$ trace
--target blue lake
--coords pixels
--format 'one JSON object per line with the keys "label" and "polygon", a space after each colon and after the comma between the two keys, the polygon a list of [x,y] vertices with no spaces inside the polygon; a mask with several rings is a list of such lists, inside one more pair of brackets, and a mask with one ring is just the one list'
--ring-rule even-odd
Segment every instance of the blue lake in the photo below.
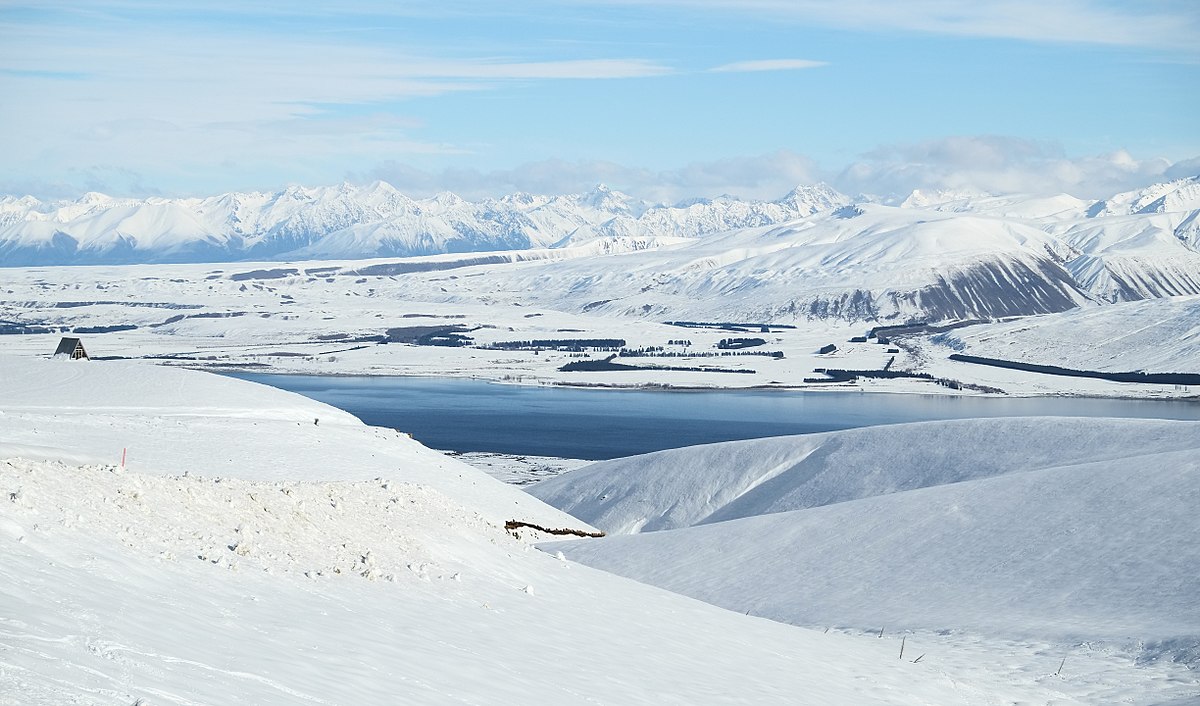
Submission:
{"label": "blue lake", "polygon": [[495,384],[477,380],[400,377],[365,377],[240,374],[236,377],[290,390],[345,410],[369,424],[404,430],[427,446],[443,450],[478,451],[588,459],[605,459],[703,443],[927,420],[1011,416],[1066,416],[1150,418],[1200,420],[1200,404],[1195,402],[1068,398],[994,398],[845,392],[735,391],[658,391],[533,387]]}

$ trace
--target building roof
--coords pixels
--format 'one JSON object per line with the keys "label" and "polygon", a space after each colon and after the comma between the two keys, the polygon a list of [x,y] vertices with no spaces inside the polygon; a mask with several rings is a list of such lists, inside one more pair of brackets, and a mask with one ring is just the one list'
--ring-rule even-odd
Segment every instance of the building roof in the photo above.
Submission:
{"label": "building roof", "polygon": [[53,355],[72,355],[80,343],[80,339],[75,337],[63,337]]}

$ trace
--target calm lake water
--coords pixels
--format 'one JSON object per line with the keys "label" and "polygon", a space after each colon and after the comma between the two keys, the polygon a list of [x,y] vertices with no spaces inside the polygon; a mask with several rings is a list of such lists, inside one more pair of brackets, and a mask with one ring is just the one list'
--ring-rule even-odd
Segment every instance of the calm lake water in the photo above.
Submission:
{"label": "calm lake water", "polygon": [[1083,416],[1200,420],[1200,405],[1194,402],[1061,398],[992,398],[846,392],[732,391],[634,391],[500,385],[477,380],[398,377],[334,377],[238,373],[236,377],[290,390],[348,411],[369,424],[404,430],[427,446],[443,450],[478,451],[588,459],[606,459],[695,444],[926,420],[1012,416]]}

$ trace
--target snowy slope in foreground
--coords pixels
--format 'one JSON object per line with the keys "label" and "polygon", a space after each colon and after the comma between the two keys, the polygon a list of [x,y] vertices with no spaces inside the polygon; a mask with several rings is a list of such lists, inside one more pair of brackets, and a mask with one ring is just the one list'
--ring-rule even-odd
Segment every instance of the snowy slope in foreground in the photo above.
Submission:
{"label": "snowy slope in foreground", "polygon": [[[1200,611],[1193,568],[1200,562],[1198,505],[1200,499],[1200,423],[1049,418],[936,422],[706,447],[609,462],[606,469],[585,468],[535,486],[533,492],[599,525],[629,532],[642,522],[682,529],[614,537],[562,547],[570,558],[727,607],[798,624],[968,631],[1020,639],[1103,640],[1195,661],[1200,658]],[[677,509],[697,497],[703,506]],[[687,478],[679,479],[675,470],[687,466]]]}
{"label": "snowy slope in foreground", "polygon": [[189,474],[260,480],[360,480],[380,477],[430,485],[497,522],[514,519],[551,527],[575,526],[581,523],[472,468],[428,449],[395,431],[366,426],[353,416],[324,404],[273,388],[211,374],[122,361],[85,362],[0,358],[0,455],[91,463],[118,464],[125,452],[129,470],[154,474]]}
{"label": "snowy slope in foreground", "polygon": [[0,461],[0,552],[0,703],[11,704],[162,704],[356,704],[795,703],[797,693],[828,704],[971,704],[929,666],[895,662],[888,648],[865,640],[805,631],[738,615],[537,553],[427,487],[370,482],[274,483],[118,474],[110,467],[68,467],[51,462]]}
{"label": "snowy slope in foreground", "polygon": [[[370,428],[291,395],[200,373],[121,365],[3,361],[0,474],[0,704],[356,704],[795,703],[798,698],[831,704],[976,704],[981,690],[941,676],[945,667],[895,661],[889,645],[842,635],[825,635],[742,616],[538,553],[497,526],[494,505],[518,503],[500,484],[403,439],[372,440]],[[11,457],[25,449],[44,457],[98,454],[104,429],[117,442],[156,450],[143,470]],[[992,686],[989,697],[1075,703],[1048,685]],[[188,476],[168,467],[173,462],[187,468],[199,453],[171,446],[208,448],[213,463]],[[278,459],[271,480],[236,478],[243,455],[251,467],[244,476],[266,476],[258,455]],[[314,480],[372,475],[368,456],[389,469],[388,480]],[[528,497],[517,510],[531,511],[541,505]],[[293,417],[322,414],[320,426]],[[462,492],[469,475],[477,497]],[[492,495],[492,509],[473,503]]]}
{"label": "snowy slope in foreground", "polygon": [[929,422],[871,427],[816,434],[730,442],[676,449],[596,463],[529,487],[529,493],[612,534],[650,532],[801,509],[1011,473],[1097,461],[1131,459],[1149,452],[1200,450],[1200,424],[1174,421],[1054,418],[1004,418]]}

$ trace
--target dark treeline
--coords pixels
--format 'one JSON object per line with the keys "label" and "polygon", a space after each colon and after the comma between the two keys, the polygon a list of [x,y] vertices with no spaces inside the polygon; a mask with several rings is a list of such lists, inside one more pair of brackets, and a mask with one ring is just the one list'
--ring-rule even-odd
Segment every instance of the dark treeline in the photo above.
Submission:
{"label": "dark treeline", "polygon": [[660,347],[651,347],[632,349],[621,349],[617,354],[622,357],[686,358],[703,358],[737,356],[759,356],[780,359],[784,358],[784,353],[779,351],[740,350],[710,351],[667,351]]}
{"label": "dark treeline", "polygon": [[883,369],[879,370],[851,370],[818,368],[813,371],[828,376],[824,378],[804,378],[804,383],[853,382],[860,378],[891,379],[907,378],[925,380],[941,386],[956,390],[969,389],[990,393],[1003,393],[1000,389],[986,386],[963,383],[959,381],[947,378],[939,378],[927,373]]}
{"label": "dark treeline", "polygon": [[912,322],[903,325],[881,326],[870,329],[866,338],[872,338],[919,333],[922,334],[939,333],[974,325],[989,323],[986,319],[974,319],[945,324],[935,325],[925,322]]}
{"label": "dark treeline", "polygon": [[948,358],[957,361],[1010,369],[1063,376],[1099,379],[1118,382],[1182,385],[1200,385],[1200,374],[1183,373],[1110,372],[1077,370],[1054,366],[1042,365],[960,354],[952,354]]}
{"label": "dark treeline", "polygon": [[517,341],[505,341],[495,342],[485,347],[502,350],[556,350],[577,352],[586,349],[617,350],[624,347],[627,342],[623,339],[548,339]]}
{"label": "dark treeline", "polygon": [[595,372],[618,371],[658,371],[734,373],[753,374],[755,370],[685,366],[636,366],[613,362],[617,356],[613,355],[604,359],[577,361],[565,364],[558,369],[562,372]]}
{"label": "dark treeline", "polygon": [[717,344],[717,349],[737,349],[755,347],[765,345],[766,341],[761,338],[729,338],[720,340]]}
{"label": "dark treeline", "polygon": [[5,320],[0,322],[0,335],[8,335],[6,334],[20,335],[56,333],[66,330],[63,326],[52,326],[37,324],[30,324],[14,321],[9,321]]}
{"label": "dark treeline", "polygon": [[772,329],[797,329],[794,325],[760,323],[730,322],[705,322],[683,321],[668,321],[664,324],[681,327],[692,328],[713,328],[741,332],[756,330],[762,333],[770,333]]}

